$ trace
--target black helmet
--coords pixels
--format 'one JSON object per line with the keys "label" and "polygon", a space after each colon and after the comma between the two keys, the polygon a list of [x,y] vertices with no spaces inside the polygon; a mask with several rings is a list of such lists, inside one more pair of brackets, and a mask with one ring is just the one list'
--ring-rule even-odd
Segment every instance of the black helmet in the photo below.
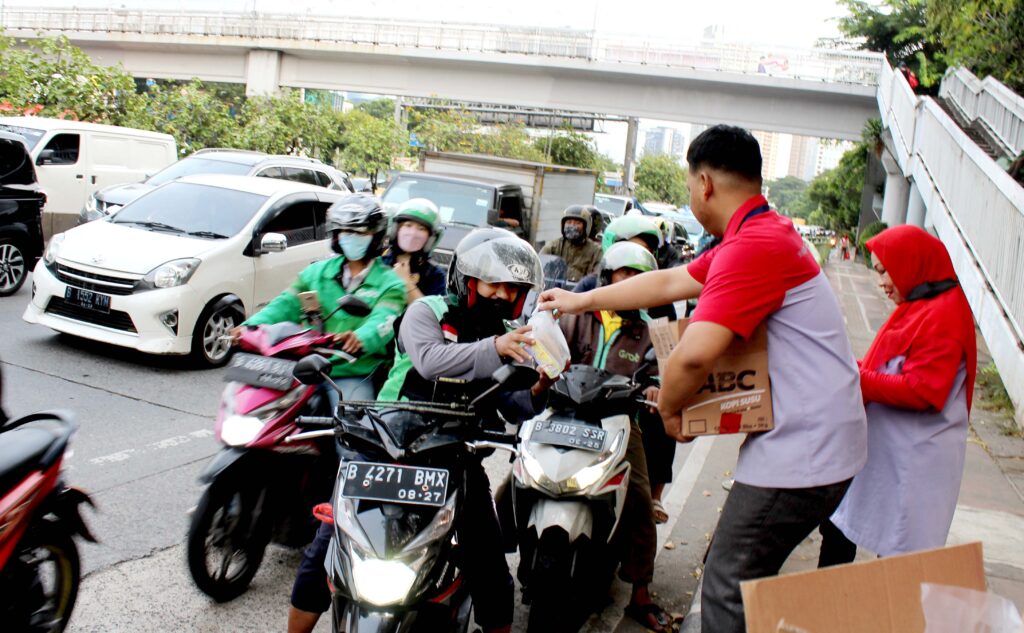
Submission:
{"label": "black helmet", "polygon": [[327,211],[326,228],[332,237],[331,248],[336,252],[341,252],[333,235],[339,231],[349,231],[373,235],[373,239],[367,252],[367,257],[374,257],[380,254],[381,248],[388,224],[386,215],[375,197],[367,194],[356,193],[344,196],[332,205]]}
{"label": "black helmet", "polygon": [[572,219],[577,219],[583,222],[584,226],[583,236],[589,238],[592,230],[594,217],[598,210],[592,205],[571,205],[564,210],[560,226],[564,230],[565,220]]}
{"label": "black helmet", "polygon": [[519,318],[528,291],[532,289],[540,291],[543,280],[542,266],[539,257],[531,245],[508,230],[497,228],[482,228],[474,230],[464,237],[456,247],[449,267],[447,285],[449,294],[456,297],[460,305],[472,308],[476,298],[476,286],[469,281],[475,279],[490,283],[508,283],[521,286],[523,290],[518,296],[511,318]]}

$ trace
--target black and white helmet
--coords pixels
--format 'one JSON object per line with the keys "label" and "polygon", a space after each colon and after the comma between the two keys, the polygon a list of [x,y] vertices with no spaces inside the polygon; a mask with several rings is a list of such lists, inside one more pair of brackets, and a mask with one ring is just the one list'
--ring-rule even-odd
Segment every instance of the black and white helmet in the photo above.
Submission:
{"label": "black and white helmet", "polygon": [[543,282],[543,271],[539,256],[531,245],[508,230],[497,228],[481,228],[471,232],[462,239],[456,247],[449,267],[447,285],[449,293],[457,297],[460,304],[471,307],[475,299],[475,290],[470,283],[470,279],[477,279],[489,283],[507,283],[521,286],[525,292],[520,293],[516,314],[513,318],[517,318],[528,290],[541,291]]}
{"label": "black and white helmet", "polygon": [[333,204],[327,211],[326,228],[332,237],[332,249],[339,250],[333,236],[339,231],[348,231],[374,235],[368,251],[368,256],[376,256],[380,254],[387,229],[388,223],[386,214],[375,197],[368,194],[357,193],[344,196]]}

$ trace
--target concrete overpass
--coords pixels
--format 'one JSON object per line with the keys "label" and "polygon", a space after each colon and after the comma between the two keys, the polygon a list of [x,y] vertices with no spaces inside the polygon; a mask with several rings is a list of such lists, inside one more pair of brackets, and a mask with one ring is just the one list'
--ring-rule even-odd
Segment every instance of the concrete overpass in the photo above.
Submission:
{"label": "concrete overpass", "polygon": [[[7,34],[23,37],[63,34],[100,64],[119,64],[134,76],[245,83],[249,94],[271,93],[281,86],[343,90],[399,96],[430,97],[700,123],[728,122],[750,128],[829,138],[858,139],[864,122],[878,113],[875,97],[882,58],[872,53],[754,47],[731,44],[693,46],[599,37],[589,31],[357,20],[298,15],[267,15],[71,9],[51,10],[6,7],[1,17]],[[766,65],[781,69],[775,73],[758,72],[759,60],[768,54],[779,63]]]}

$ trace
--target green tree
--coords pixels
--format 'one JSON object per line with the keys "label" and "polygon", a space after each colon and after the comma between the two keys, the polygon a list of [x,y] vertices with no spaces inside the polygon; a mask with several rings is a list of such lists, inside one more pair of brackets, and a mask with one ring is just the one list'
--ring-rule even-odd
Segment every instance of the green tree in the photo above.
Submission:
{"label": "green tree", "polygon": [[944,61],[951,65],[964,65],[980,76],[992,75],[1017,92],[1024,92],[1024,0],[929,0],[927,10],[927,27],[932,38],[941,43],[945,47]]}
{"label": "green tree", "polygon": [[809,183],[799,178],[791,176],[786,177],[766,183],[769,198],[774,207],[790,217],[802,218],[806,219],[814,208],[807,194]]}
{"label": "green tree", "polygon": [[635,196],[642,201],[657,201],[670,203],[677,206],[682,206],[689,203],[689,191],[687,185],[687,172],[672,156],[664,154],[645,154],[637,164]]}
{"label": "green tree", "polygon": [[356,108],[379,119],[394,119],[394,111],[395,103],[393,99],[389,98],[381,98],[361,103]]}
{"label": "green tree", "polygon": [[325,104],[308,103],[300,99],[297,91],[284,91],[280,95],[250,98],[245,101],[238,119],[239,128],[237,146],[274,154],[290,154],[307,156],[328,161],[336,149],[342,148],[344,117]]}
{"label": "green tree", "polygon": [[460,152],[465,153],[474,151],[474,137],[479,124],[477,120],[471,113],[456,109],[410,109],[409,113],[410,131],[415,132],[420,142],[427,150]]}
{"label": "green tree", "polygon": [[472,136],[473,147],[472,152],[482,154],[522,160],[545,162],[544,153],[535,147],[524,126],[520,124],[504,124],[480,132]]}
{"label": "green tree", "polygon": [[95,122],[120,124],[136,97],[134,79],[119,66],[108,67],[95,64],[82,50],[72,45],[66,37],[30,39],[18,39],[0,34],[0,103],[7,112],[27,112],[52,117],[65,117]]}
{"label": "green tree", "polygon": [[392,120],[379,119],[359,110],[353,110],[346,115],[344,120],[345,128],[342,137],[344,148],[340,154],[347,170],[365,174],[370,178],[372,187],[376,188],[378,174],[390,168],[395,157],[399,155],[402,138],[402,133]]}
{"label": "green tree", "polygon": [[119,123],[125,126],[168,133],[175,137],[180,154],[185,155],[206,147],[238,147],[238,125],[231,115],[229,106],[214,93],[206,89],[198,79],[186,84],[168,84],[151,86],[146,93],[133,101],[131,107]]}
{"label": "green tree", "polygon": [[533,144],[538,150],[544,153],[546,162],[567,166],[589,169],[597,169],[600,155],[593,140],[584,134],[576,131],[569,127],[565,127],[556,134],[536,139]]}
{"label": "green tree", "polygon": [[860,41],[859,49],[884,52],[893,68],[904,62],[916,73],[924,86],[929,87],[937,85],[945,71],[942,42],[928,27],[927,13],[930,5],[936,0],[883,0],[881,5],[863,0],[839,0],[839,4],[847,9],[848,15],[839,19],[839,29],[846,36]]}
{"label": "green tree", "polygon": [[868,147],[864,141],[858,143],[842,156],[837,167],[821,174],[812,181],[807,191],[807,195],[815,210],[808,217],[808,222],[814,224],[837,230],[850,230],[857,226],[860,215],[861,194],[864,187]]}

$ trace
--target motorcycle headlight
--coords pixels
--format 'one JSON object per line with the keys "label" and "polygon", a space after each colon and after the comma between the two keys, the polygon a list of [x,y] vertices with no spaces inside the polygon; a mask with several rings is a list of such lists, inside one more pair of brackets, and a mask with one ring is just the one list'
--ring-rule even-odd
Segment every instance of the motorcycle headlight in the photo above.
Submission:
{"label": "motorcycle headlight", "polygon": [[45,251],[43,257],[45,264],[52,265],[60,251],[61,246],[65,238],[65,233],[60,233],[53,236],[48,243]]}
{"label": "motorcycle headlight", "polygon": [[417,577],[416,572],[406,563],[395,560],[383,560],[363,557],[354,547],[352,551],[352,578],[355,592],[360,598],[377,606],[388,606],[402,602],[408,595]]}
{"label": "motorcycle headlight", "polygon": [[265,425],[263,421],[256,417],[248,416],[230,415],[224,419],[221,426],[221,440],[226,444],[230,446],[242,446],[247,444],[253,440],[259,433]]}
{"label": "motorcycle headlight", "polygon": [[170,288],[186,284],[200,264],[200,259],[188,258],[171,261],[163,264],[152,270],[144,277],[143,281],[155,288]]}

